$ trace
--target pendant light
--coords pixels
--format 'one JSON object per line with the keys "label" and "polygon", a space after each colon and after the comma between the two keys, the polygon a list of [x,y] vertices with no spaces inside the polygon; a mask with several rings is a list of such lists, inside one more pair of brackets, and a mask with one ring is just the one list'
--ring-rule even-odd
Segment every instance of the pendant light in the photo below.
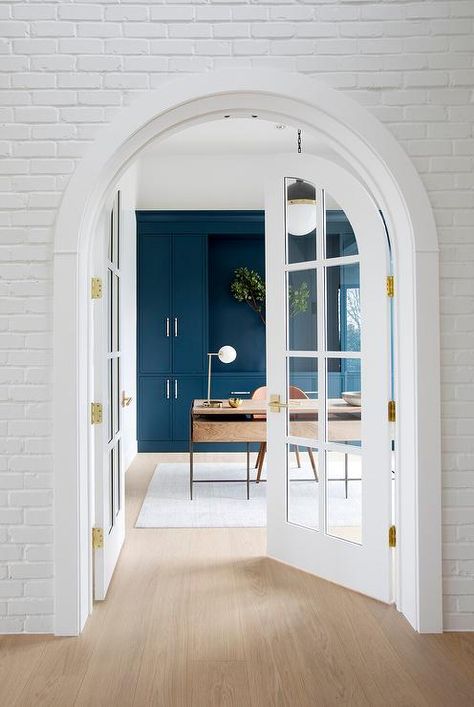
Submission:
{"label": "pendant light", "polygon": [[[316,191],[314,186],[303,180],[297,178],[287,189],[287,224],[288,232],[294,236],[303,236],[313,232],[316,227]],[[302,153],[301,144],[301,130],[298,128],[298,154]]]}

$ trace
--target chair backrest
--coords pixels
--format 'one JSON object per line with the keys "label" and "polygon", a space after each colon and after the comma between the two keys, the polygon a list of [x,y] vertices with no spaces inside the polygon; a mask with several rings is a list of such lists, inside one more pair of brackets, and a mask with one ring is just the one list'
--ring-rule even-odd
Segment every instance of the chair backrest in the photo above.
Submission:
{"label": "chair backrest", "polygon": [[295,386],[290,386],[289,389],[289,395],[290,399],[308,399],[308,395],[302,390],[299,388]]}
{"label": "chair backrest", "polygon": [[[251,398],[253,400],[266,400],[267,394],[267,386],[262,386],[253,391]],[[258,415],[253,415],[253,419],[266,419],[266,415],[256,414]]]}

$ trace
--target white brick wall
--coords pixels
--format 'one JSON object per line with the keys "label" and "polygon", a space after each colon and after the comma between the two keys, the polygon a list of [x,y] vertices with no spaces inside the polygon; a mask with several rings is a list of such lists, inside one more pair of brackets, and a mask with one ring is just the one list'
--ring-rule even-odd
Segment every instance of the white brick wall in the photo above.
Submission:
{"label": "white brick wall", "polygon": [[428,189],[438,223],[441,246],[445,619],[447,628],[474,628],[474,189],[473,163],[474,5],[473,0],[377,1],[328,0],[249,2],[245,0],[202,2],[80,2],[47,2],[0,3],[0,298],[0,632],[51,631],[52,625],[51,405],[51,269],[52,227],[61,194],[77,162],[101,127],[139,94],[161,85],[170,75],[226,67],[262,67],[296,71],[317,76],[359,101],[387,125],[411,156]]}

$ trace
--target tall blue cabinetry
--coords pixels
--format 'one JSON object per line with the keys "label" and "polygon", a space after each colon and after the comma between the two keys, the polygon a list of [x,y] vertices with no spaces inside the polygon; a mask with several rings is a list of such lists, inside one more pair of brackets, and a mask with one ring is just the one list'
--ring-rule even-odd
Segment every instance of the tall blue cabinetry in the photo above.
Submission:
{"label": "tall blue cabinetry", "polygon": [[156,233],[139,235],[138,280],[138,342],[139,448],[143,451],[173,450],[174,441],[183,446],[188,438],[189,399],[203,397],[203,374],[205,370],[205,347],[207,335],[207,239],[201,235],[176,235]]}
{"label": "tall blue cabinetry", "polygon": [[233,345],[238,352],[237,361],[227,366],[213,359],[212,396],[225,398],[235,394],[247,398],[255,388],[265,384],[265,330],[258,318],[248,307],[232,298],[229,287],[234,269],[240,266],[247,266],[264,274],[264,212],[200,212],[138,211],[137,215],[138,251],[137,266],[138,382],[138,449],[143,452],[164,451],[185,451],[188,447],[189,423],[189,408],[193,398],[205,398],[207,383],[207,354],[225,344]]}

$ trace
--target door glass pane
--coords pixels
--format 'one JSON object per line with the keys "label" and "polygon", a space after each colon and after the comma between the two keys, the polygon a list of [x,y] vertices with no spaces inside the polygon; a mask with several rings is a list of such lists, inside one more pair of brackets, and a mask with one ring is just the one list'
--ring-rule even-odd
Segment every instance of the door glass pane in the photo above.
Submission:
{"label": "door glass pane", "polygon": [[349,264],[350,265],[334,266],[326,268],[327,346],[328,351],[360,351],[361,333],[361,315],[359,263]]}
{"label": "door glass pane", "polygon": [[113,351],[119,350],[119,290],[120,284],[119,277],[113,273],[113,308],[112,312],[113,320],[112,324],[113,340],[112,344],[113,346]]}
{"label": "door glass pane", "polygon": [[326,459],[326,532],[330,535],[346,540],[362,544],[362,457],[357,454],[327,451]]}
{"label": "door glass pane", "polygon": [[114,511],[114,489],[115,461],[115,450],[112,448],[109,452],[109,532],[112,530],[114,523],[115,516]]}
{"label": "door glass pane", "polygon": [[120,266],[120,203],[120,192],[117,192],[115,204],[115,218],[114,241],[114,263],[118,269]]}
{"label": "door glass pane", "polygon": [[113,362],[113,374],[112,397],[112,405],[114,409],[113,424],[113,435],[117,434],[119,430],[120,412],[119,385],[120,385],[119,380],[120,371],[119,368],[119,359],[114,357]]}
{"label": "door glass pane", "polygon": [[345,213],[328,192],[325,192],[325,204],[326,248],[326,258],[349,256],[358,254],[358,248],[355,235],[351,225]]}
{"label": "door glass pane", "polygon": [[315,351],[317,347],[317,310],[316,269],[287,272],[287,301],[288,323],[288,349],[295,351]]}
{"label": "door glass pane", "polygon": [[113,437],[114,419],[114,411],[115,413],[113,402],[113,360],[109,359],[107,364],[108,374],[108,400],[107,409],[108,413],[107,417],[108,423],[108,437],[109,443]]}
{"label": "door glass pane", "polygon": [[110,215],[110,219],[108,247],[108,258],[110,262],[113,262],[114,254],[113,231],[114,233],[114,213],[112,208]]}
{"label": "door glass pane", "polygon": [[320,488],[318,472],[318,456],[316,448],[301,446],[287,445],[287,518],[288,522],[316,530],[319,529],[319,498]]}
{"label": "door glass pane", "polygon": [[108,348],[109,354],[113,349],[113,336],[114,308],[113,285],[113,274],[112,270],[108,269],[107,272],[107,295],[109,315],[108,318],[108,327],[107,325],[108,333],[107,337],[108,339]]}
{"label": "door glass pane", "polygon": [[329,358],[327,362],[328,417],[328,441],[361,446],[361,422],[362,402],[360,364],[360,359]]}
{"label": "door glass pane", "polygon": [[289,435],[317,441],[318,437],[318,411],[317,407],[318,389],[318,359],[306,357],[288,357],[288,393],[287,398],[290,404],[289,415]]}
{"label": "door glass pane", "polygon": [[122,503],[121,494],[122,487],[121,482],[122,467],[121,448],[121,443],[120,438],[117,443],[116,454],[116,469],[116,501],[115,506],[116,514],[120,513]]}
{"label": "door glass pane", "polygon": [[287,262],[292,263],[312,261],[316,260],[316,236],[317,214],[316,191],[315,186],[305,180],[285,178],[285,187],[287,196],[286,215],[287,245]]}

